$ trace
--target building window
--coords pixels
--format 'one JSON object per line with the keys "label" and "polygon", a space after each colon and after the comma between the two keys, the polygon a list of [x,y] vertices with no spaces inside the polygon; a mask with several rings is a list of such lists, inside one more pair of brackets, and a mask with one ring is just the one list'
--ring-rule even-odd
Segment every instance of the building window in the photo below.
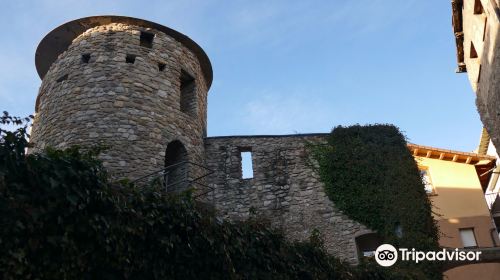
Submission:
{"label": "building window", "polygon": [[474,14],[480,14],[484,13],[484,10],[480,0],[475,0],[474,7]]}
{"label": "building window", "polygon": [[183,191],[189,187],[188,168],[188,154],[186,149],[182,143],[178,140],[174,140],[168,144],[165,154],[165,160],[164,183],[165,187],[168,192],[176,192]]}
{"label": "building window", "polygon": [[403,229],[400,223],[398,223],[400,222],[396,223],[395,228],[395,234],[398,238],[402,238],[403,236]]}
{"label": "building window", "polygon": [[420,172],[422,180],[422,182],[424,185],[425,192],[430,195],[431,194],[436,194],[435,189],[432,183],[429,173],[428,169],[421,169]]}
{"label": "building window", "polygon": [[462,242],[464,248],[477,248],[477,244],[473,228],[466,228],[462,229],[459,229],[460,235]]}
{"label": "building window", "polygon": [[381,245],[382,244],[382,240],[381,238],[378,234],[374,233],[367,233],[369,234],[364,234],[359,236],[355,238],[355,242],[358,250],[358,256],[365,257],[374,257],[377,247]]}
{"label": "building window", "polygon": [[180,84],[180,109],[183,113],[194,114],[196,110],[196,88],[195,79],[185,71],[181,69]]}
{"label": "building window", "polygon": [[89,63],[91,55],[88,53],[84,54],[82,54],[81,59],[82,62],[85,63]]}
{"label": "building window", "polygon": [[136,55],[128,54],[126,56],[126,63],[134,64],[136,59]]}
{"label": "building window", "polygon": [[473,43],[471,41],[470,50],[470,58],[473,59],[478,58],[478,56],[477,52]]}
{"label": "building window", "polygon": [[155,34],[150,32],[141,31],[140,36],[140,46],[148,48],[152,48],[154,38]]}
{"label": "building window", "polygon": [[158,69],[161,73],[162,72],[165,70],[166,64],[164,63],[158,63]]}
{"label": "building window", "polygon": [[241,178],[244,179],[249,179],[253,178],[253,169],[252,156],[252,152],[250,148],[243,148],[245,149],[240,149],[241,167],[241,174],[242,174]]}

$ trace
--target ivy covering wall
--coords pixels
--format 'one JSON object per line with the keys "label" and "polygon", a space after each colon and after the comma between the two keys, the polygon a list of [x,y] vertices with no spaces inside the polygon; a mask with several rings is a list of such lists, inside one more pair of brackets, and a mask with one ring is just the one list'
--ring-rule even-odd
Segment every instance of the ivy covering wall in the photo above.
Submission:
{"label": "ivy covering wall", "polygon": [[[424,188],[416,162],[408,149],[404,135],[394,125],[369,125],[365,126],[356,125],[348,127],[338,126],[332,130],[326,145],[312,146],[313,155],[319,164],[319,173],[325,185],[325,190],[328,196],[341,211],[351,218],[362,223],[378,233],[383,238],[384,242],[399,247],[427,251],[438,250],[438,230],[431,212],[431,205]],[[400,268],[406,267],[417,271],[421,271],[430,279],[442,279],[439,262],[415,264],[408,262],[397,262],[396,266]]]}

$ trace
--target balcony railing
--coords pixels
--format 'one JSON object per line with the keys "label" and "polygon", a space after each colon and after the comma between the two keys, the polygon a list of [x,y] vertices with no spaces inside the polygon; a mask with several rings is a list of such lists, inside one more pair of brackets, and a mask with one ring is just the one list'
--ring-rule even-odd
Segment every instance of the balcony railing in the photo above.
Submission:
{"label": "balcony railing", "polygon": [[[197,197],[202,196],[214,190],[212,187],[204,183],[202,179],[214,173],[214,171],[202,165],[188,161],[182,161],[139,178],[133,181],[134,184],[145,186],[153,184],[158,184],[164,187],[166,192],[177,192],[185,190],[196,185],[202,189],[194,195]],[[205,171],[202,174],[196,177],[191,177],[189,173],[194,168]]]}
{"label": "balcony railing", "polygon": [[499,204],[500,199],[499,197],[500,193],[496,192],[494,193],[489,193],[485,194],[485,199],[488,207],[492,214],[495,213],[500,213],[500,202]]}

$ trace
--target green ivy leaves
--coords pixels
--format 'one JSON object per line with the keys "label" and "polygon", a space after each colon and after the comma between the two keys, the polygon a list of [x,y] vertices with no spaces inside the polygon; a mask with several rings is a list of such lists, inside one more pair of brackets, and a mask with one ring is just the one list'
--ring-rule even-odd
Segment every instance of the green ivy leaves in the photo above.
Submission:
{"label": "green ivy leaves", "polygon": [[[438,250],[438,234],[437,227],[431,215],[431,205],[425,193],[417,166],[407,147],[406,139],[394,125],[372,125],[364,126],[356,125],[348,127],[337,126],[329,135],[327,145],[317,146],[310,146],[313,157],[320,164],[318,169],[321,179],[325,185],[325,191],[338,208],[351,218],[360,222],[376,231],[383,237],[384,241],[398,247],[414,248],[422,250]],[[412,268],[424,271],[429,279],[440,279],[442,275],[437,264],[425,264]],[[402,237],[398,237],[395,230],[397,224],[401,226],[403,233]]]}

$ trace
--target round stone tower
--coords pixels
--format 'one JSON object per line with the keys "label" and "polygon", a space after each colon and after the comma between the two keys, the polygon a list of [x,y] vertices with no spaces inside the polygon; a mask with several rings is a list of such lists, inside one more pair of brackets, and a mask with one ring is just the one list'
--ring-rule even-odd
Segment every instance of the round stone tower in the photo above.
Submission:
{"label": "round stone tower", "polygon": [[[31,134],[31,141],[34,145],[32,151],[36,152],[46,147],[65,148],[75,145],[88,147],[100,144],[108,147],[100,156],[112,177],[137,179],[171,165],[189,161],[203,165],[204,159],[203,139],[206,135],[207,95],[212,79],[212,68],[209,60],[202,48],[185,35],[164,26],[140,19],[118,16],[96,16],[75,20],[59,26],[43,38],[36,51],[36,68],[42,80],[35,107],[35,118]],[[181,173],[186,174],[191,178],[196,177],[201,171],[193,165],[182,167]]]}

